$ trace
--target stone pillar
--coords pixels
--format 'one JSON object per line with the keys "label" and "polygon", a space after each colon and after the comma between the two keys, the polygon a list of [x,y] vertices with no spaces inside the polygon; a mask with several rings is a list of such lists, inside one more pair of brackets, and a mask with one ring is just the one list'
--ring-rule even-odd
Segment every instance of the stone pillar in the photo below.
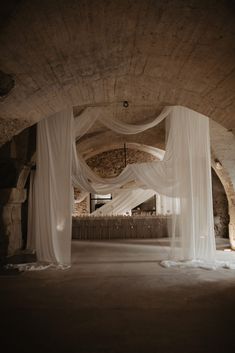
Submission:
{"label": "stone pillar", "polygon": [[1,227],[3,232],[3,236],[8,243],[8,255],[13,255],[16,251],[21,249],[22,244],[21,221],[21,205],[26,199],[27,194],[26,189],[16,188],[12,188],[10,189],[1,189],[0,196],[0,205],[2,209],[2,214]]}
{"label": "stone pillar", "polygon": [[228,201],[228,211],[230,219],[229,226],[229,236],[230,244],[232,249],[235,250],[235,192],[234,188],[233,183],[228,172],[222,165],[222,164],[217,165],[215,161],[217,159],[212,151],[212,161],[211,159],[213,169],[219,178],[224,188]]}

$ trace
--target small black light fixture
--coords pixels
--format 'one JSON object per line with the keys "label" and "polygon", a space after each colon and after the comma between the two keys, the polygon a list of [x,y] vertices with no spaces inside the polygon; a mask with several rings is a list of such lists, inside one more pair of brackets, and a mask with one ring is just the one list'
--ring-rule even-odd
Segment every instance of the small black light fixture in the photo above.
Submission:
{"label": "small black light fixture", "polygon": [[126,101],[123,101],[123,107],[127,108],[129,105],[128,101],[124,100]]}

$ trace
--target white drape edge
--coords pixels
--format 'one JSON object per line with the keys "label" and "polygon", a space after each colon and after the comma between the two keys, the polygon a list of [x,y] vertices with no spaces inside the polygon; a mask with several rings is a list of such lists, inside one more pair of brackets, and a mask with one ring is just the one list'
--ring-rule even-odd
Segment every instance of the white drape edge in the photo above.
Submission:
{"label": "white drape edge", "polygon": [[181,108],[176,110],[171,118],[166,155],[170,151],[169,158],[172,170],[171,171],[174,186],[173,193],[180,198],[180,215],[172,218],[171,230],[172,238],[172,252],[171,257],[178,260],[202,261],[208,264],[215,263],[215,241],[213,221],[212,191],[211,182],[210,140],[209,139],[209,119],[195,112]]}

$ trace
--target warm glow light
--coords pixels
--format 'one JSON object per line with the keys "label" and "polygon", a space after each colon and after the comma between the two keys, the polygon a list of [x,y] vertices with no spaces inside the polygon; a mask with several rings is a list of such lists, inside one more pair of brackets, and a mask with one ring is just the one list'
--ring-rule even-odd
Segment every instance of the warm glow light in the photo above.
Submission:
{"label": "warm glow light", "polygon": [[65,226],[65,220],[63,220],[57,224],[56,229],[59,231],[63,231],[63,230]]}
{"label": "warm glow light", "polygon": [[221,170],[222,169],[222,165],[220,161],[217,159],[213,160],[215,161],[215,165],[216,169]]}

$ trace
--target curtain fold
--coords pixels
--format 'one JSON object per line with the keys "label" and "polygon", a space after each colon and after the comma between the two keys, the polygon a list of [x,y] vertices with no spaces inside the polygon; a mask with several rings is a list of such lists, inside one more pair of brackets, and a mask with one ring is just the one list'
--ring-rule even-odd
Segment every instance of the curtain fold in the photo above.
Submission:
{"label": "curtain fold", "polygon": [[91,216],[112,215],[123,215],[125,214],[140,204],[144,202],[154,195],[157,194],[152,190],[135,189],[131,190],[119,190],[119,193],[110,201],[98,209],[93,212],[92,212]]}
{"label": "curtain fold", "polygon": [[178,107],[170,116],[167,148],[165,156],[170,162],[169,172],[173,180],[172,187],[172,195],[178,197],[180,201],[180,214],[173,217],[171,232],[173,240],[175,235],[179,242],[176,252],[176,242],[172,243],[173,257],[186,260],[190,259],[194,260],[215,261],[215,245],[211,177],[210,143],[209,132],[209,119],[201,114],[183,107]]}
{"label": "curtain fold", "polygon": [[67,266],[70,265],[71,253],[71,219],[72,209],[71,178],[72,156],[72,149],[73,117],[71,109],[67,109],[39,122],[37,128],[37,166],[34,185],[35,205],[34,215],[35,225],[34,229],[36,239],[35,246],[38,260],[41,262],[58,264]]}
{"label": "curtain fold", "polygon": [[113,106],[107,107],[89,107],[84,110],[81,115],[75,118],[74,125],[75,136],[78,141],[85,133],[87,133],[92,126],[97,120],[110,129],[118,133],[127,135],[140,133],[153,127],[157,125],[167,117],[172,109],[172,107],[165,107],[161,113],[156,117],[153,118],[151,122],[140,124],[129,124],[118,120],[113,117]]}

